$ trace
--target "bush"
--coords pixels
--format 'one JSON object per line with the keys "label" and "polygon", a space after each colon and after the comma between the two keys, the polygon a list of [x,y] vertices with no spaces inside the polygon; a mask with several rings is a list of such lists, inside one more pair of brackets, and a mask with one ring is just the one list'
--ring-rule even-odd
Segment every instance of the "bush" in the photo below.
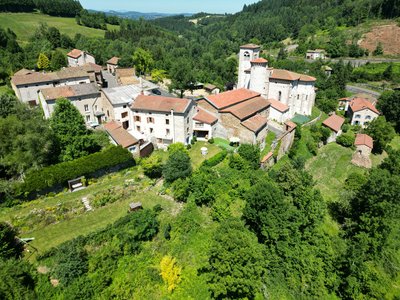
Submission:
{"label": "bush", "polygon": [[171,183],[180,178],[185,178],[191,175],[192,171],[191,163],[190,162],[190,158],[186,151],[181,150],[177,150],[171,153],[166,163],[163,168],[163,175],[166,181],[167,182]]}
{"label": "bush", "polygon": [[226,150],[222,150],[224,151],[218,153],[212,157],[207,160],[203,161],[201,167],[213,167],[217,165],[223,161],[227,155],[227,151]]}
{"label": "bush", "polygon": [[197,141],[197,137],[195,136],[194,135],[191,141],[191,144],[194,145]]}
{"label": "bush", "polygon": [[354,143],[355,139],[355,137],[352,133],[348,132],[350,133],[345,133],[336,138],[336,142],[341,145],[345,147],[352,147]]}
{"label": "bush", "polygon": [[66,185],[67,181],[82,176],[89,177],[94,176],[94,173],[117,166],[131,166],[135,164],[135,162],[130,152],[124,148],[117,146],[119,147],[111,147],[106,150],[99,152],[71,161],[58,164],[27,173],[24,182],[16,186],[16,195],[24,194],[27,196],[32,193],[36,192],[37,193],[57,185]]}
{"label": "bush", "polygon": [[208,138],[208,143],[213,144],[214,142],[214,138],[210,138],[209,140]]}
{"label": "bush", "polygon": [[142,160],[140,164],[142,167],[145,175],[150,178],[153,179],[160,178],[162,175],[162,170],[163,166],[161,158],[158,155],[154,154],[149,157]]}
{"label": "bush", "polygon": [[258,146],[256,145],[246,144],[242,144],[239,148],[238,150],[238,154],[248,162],[253,169],[258,169],[260,165],[260,150]]}

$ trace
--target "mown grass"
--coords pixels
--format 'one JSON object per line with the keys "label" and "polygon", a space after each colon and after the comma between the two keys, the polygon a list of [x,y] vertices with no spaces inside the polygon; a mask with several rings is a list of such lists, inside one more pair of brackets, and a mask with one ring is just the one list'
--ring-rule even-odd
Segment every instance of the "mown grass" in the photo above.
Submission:
{"label": "mown grass", "polygon": [[[210,158],[220,152],[221,150],[219,147],[214,144],[211,144],[207,142],[202,141],[198,141],[193,145],[189,151],[189,154],[193,168],[195,168],[199,167],[201,163],[205,160]],[[204,156],[202,155],[201,150],[202,147],[206,147],[208,150],[208,154]]]}
{"label": "mown grass", "polygon": [[274,132],[270,131],[269,131],[266,137],[265,146],[265,147],[261,153],[261,158],[263,157],[271,151],[272,147],[272,143],[275,139],[276,138],[276,134]]}
{"label": "mown grass", "polygon": [[[0,13],[0,27],[5,28],[10,28],[17,36],[18,42],[27,42],[41,22],[46,23],[50,26],[58,28],[60,32],[68,35],[72,38],[75,34],[79,33],[87,37],[96,37],[100,38],[104,36],[105,31],[100,29],[95,29],[77,25],[75,19],[73,18],[55,17],[38,13]],[[107,24],[108,29],[117,29],[119,26]]]}

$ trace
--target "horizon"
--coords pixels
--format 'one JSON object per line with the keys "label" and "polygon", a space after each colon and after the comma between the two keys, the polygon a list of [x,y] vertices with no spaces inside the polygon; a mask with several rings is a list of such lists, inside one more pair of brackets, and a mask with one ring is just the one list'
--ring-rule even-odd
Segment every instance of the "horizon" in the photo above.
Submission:
{"label": "horizon", "polygon": [[125,12],[132,11],[144,13],[155,13],[178,14],[187,13],[194,14],[202,12],[221,14],[238,12],[242,10],[243,6],[257,2],[257,0],[245,0],[235,1],[235,4],[228,0],[222,0],[218,1],[210,0],[197,1],[193,0],[177,0],[173,1],[157,0],[152,1],[151,4],[143,2],[135,3],[132,1],[120,0],[116,0],[112,2],[108,0],[80,0],[80,2],[85,9],[89,9],[101,11],[112,11]]}

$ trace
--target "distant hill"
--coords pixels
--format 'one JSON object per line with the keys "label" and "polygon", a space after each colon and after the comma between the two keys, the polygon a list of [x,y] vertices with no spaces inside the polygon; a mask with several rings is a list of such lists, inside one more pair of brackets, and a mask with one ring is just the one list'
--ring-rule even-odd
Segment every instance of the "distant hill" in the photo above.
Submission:
{"label": "distant hill", "polygon": [[[194,14],[188,13],[174,14],[166,13],[162,13],[154,12],[146,13],[134,11],[126,11],[128,12],[122,11],[117,11],[111,10],[109,11],[105,11],[103,12],[107,15],[111,15],[116,16],[123,18],[134,19],[136,20],[142,18],[148,20],[152,20],[160,18],[168,17],[178,15],[190,16]],[[98,12],[94,10],[90,10],[88,11],[96,12]]]}

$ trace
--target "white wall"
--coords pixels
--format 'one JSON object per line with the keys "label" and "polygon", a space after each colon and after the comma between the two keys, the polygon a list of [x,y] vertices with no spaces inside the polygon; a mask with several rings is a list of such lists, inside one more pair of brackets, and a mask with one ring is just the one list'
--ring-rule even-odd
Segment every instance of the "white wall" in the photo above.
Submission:
{"label": "white wall", "polygon": [[[251,77],[244,72],[252,67],[250,61],[259,58],[259,53],[260,49],[242,49],[241,47],[239,54],[239,61],[238,82],[238,88],[248,88],[246,82],[248,82],[250,78]],[[247,57],[245,56],[246,53],[250,55]]]}
{"label": "white wall", "polygon": [[358,111],[353,113],[351,121],[351,125],[360,125],[363,128],[367,127],[370,122],[374,119],[378,117],[378,114],[368,109],[363,109],[365,110]]}

